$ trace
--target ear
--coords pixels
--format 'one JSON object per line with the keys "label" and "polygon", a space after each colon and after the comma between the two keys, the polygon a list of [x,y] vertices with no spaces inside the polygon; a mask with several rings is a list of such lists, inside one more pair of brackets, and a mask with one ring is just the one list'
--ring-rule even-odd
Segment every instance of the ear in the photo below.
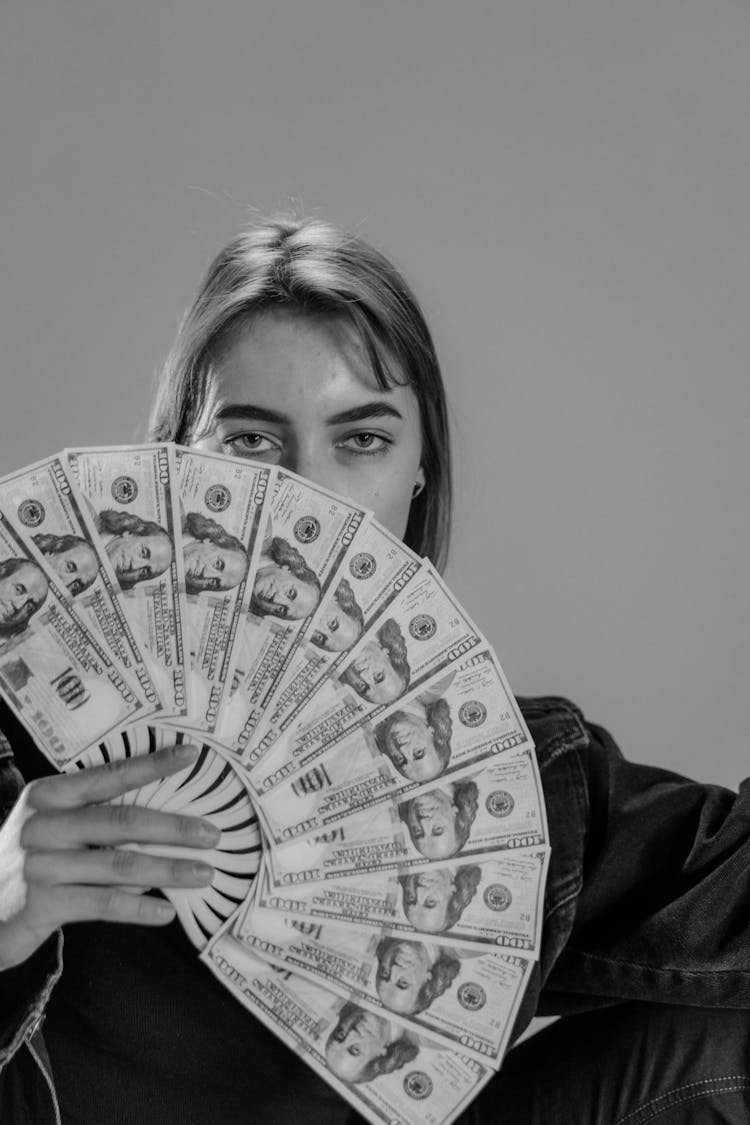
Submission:
{"label": "ear", "polygon": [[421,465],[418,469],[412,493],[412,499],[416,498],[423,490],[426,483],[426,479],[424,471]]}

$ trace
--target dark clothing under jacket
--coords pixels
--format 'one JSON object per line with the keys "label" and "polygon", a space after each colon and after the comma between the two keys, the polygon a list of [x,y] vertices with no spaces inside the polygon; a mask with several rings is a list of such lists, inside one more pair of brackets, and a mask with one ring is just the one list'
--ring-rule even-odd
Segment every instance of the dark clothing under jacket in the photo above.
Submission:
{"label": "dark clothing under jacket", "polygon": [[[722,788],[698,784],[666,771],[625,761],[607,731],[585,722],[577,708],[561,698],[519,699],[537,748],[553,850],[546,894],[541,961],[536,965],[514,1033],[518,1036],[534,1014],[571,1013],[630,998],[708,1007],[750,1008],[750,785],[744,782],[739,795]],[[40,1029],[43,1011],[61,968],[61,940],[53,938],[26,964],[0,975],[0,1121],[45,1123],[60,1120]],[[255,1091],[251,1107],[257,1120],[292,1123],[298,1120],[302,1088],[309,1120],[334,1123],[352,1120],[351,1110],[311,1072],[275,1042],[255,1020],[235,1005],[243,1022],[236,1054],[225,1059],[223,1081],[232,1083],[239,1070],[250,1071],[247,1088]],[[170,1059],[169,1040],[178,1035],[183,1056],[204,1058],[211,1038],[226,1023],[231,997],[186,950],[178,989],[160,988],[164,966],[149,991],[146,1022],[139,1014],[139,1036],[147,1035],[149,1022],[164,1026],[163,1068],[180,1065]],[[198,1070],[194,1077],[171,1074],[171,1093],[153,1118],[167,1123],[200,1120],[193,1103],[207,1077]],[[11,808],[22,782],[9,748],[0,743],[0,817]],[[3,710],[0,714],[20,765],[26,762],[19,728]],[[129,1020],[125,964],[120,977],[123,1002],[112,1019]],[[192,998],[190,1016],[173,1010],[186,991]],[[159,1075],[143,1094],[159,1102]],[[92,1066],[81,1059],[81,1081],[88,1081]],[[148,942],[168,940],[160,931],[148,931]],[[71,1080],[73,1054],[64,1060],[67,1081]],[[139,962],[132,973],[146,976],[149,969]],[[204,1120],[245,1120],[219,1114]],[[126,927],[105,927],[106,935]],[[67,973],[76,971],[71,956]]]}

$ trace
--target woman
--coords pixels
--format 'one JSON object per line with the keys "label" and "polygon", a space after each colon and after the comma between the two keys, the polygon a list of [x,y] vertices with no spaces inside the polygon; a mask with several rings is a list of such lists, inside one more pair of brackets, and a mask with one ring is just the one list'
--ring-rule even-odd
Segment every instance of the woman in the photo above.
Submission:
{"label": "woman", "polygon": [[[747,1120],[750,973],[750,788],[737,795],[623,761],[611,738],[559,698],[522,703],[538,752],[552,843],[541,960],[534,968],[515,1030],[518,1035],[535,1012],[587,1012],[562,1021],[514,1051],[470,1112],[472,1122],[545,1123]],[[199,963],[177,925],[159,929],[175,912],[155,896],[129,894],[129,887],[197,886],[211,879],[211,869],[133,852],[123,844],[215,843],[212,827],[139,808],[128,818],[101,802],[181,767],[175,751],[69,777],[46,777],[24,789],[2,832],[0,959],[7,1019],[3,1027],[6,1120],[54,1120],[48,1082],[39,1077],[40,1039],[35,1029],[42,1009],[63,1122],[238,1123],[256,1119],[335,1125],[351,1121],[348,1106],[229,996]],[[151,437],[278,463],[362,504],[415,551],[444,563],[450,515],[450,463],[444,392],[431,336],[409,288],[391,264],[365,243],[322,223],[279,220],[233,239],[210,267],[166,363],[152,416]],[[442,899],[429,907],[420,874],[403,885],[405,911],[431,910],[436,933],[449,924],[447,909],[466,907],[448,871]],[[29,780],[50,772],[22,730],[4,713],[2,725]],[[83,923],[66,929],[65,969],[49,1000],[57,965],[56,928],[73,920]],[[499,885],[486,890],[488,908],[502,910],[507,889]],[[102,920],[143,923],[135,927],[106,926]],[[9,763],[2,798],[11,804]]]}

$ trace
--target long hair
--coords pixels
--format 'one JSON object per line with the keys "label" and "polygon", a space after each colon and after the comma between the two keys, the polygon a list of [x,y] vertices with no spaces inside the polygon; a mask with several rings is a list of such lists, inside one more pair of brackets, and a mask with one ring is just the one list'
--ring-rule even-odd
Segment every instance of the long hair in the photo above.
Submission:
{"label": "long hair", "polygon": [[424,488],[412,502],[404,542],[420,555],[427,555],[440,570],[447,560],[452,498],[449,434],[444,386],[433,342],[417,300],[393,263],[366,242],[320,220],[277,217],[249,229],[231,240],[209,266],[192,305],[186,312],[160,376],[149,424],[149,440],[189,444],[206,402],[214,363],[232,334],[261,310],[284,306],[311,315],[339,315],[352,324],[362,342],[379,388],[387,389],[402,380],[401,372],[416,396],[420,410]]}

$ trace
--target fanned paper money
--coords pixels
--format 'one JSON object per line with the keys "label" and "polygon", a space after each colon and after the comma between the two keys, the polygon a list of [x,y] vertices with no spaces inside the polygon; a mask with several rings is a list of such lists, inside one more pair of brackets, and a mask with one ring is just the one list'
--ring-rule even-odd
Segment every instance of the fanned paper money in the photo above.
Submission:
{"label": "fanned paper money", "polygon": [[[313,920],[324,920],[358,927],[381,929],[384,925],[394,932],[439,937],[440,942],[467,948],[482,946],[515,951],[537,959],[541,935],[543,894],[549,852],[543,850],[470,863],[435,865],[401,875],[385,872],[274,889],[263,862],[256,883],[253,902],[259,907]],[[249,929],[248,913],[239,914],[237,932],[241,938]]]}
{"label": "fanned paper money", "polygon": [[70,465],[81,492],[93,509],[96,526],[119,585],[126,614],[135,632],[141,637],[148,657],[151,675],[161,698],[164,715],[184,717],[187,713],[187,679],[183,640],[183,623],[185,615],[183,559],[176,478],[174,446],[163,445],[135,447],[93,448],[67,450]]}
{"label": "fanned paper money", "polygon": [[[166,890],[186,931],[219,981],[371,1122],[406,1125],[449,1125],[501,1064],[540,944],[549,841],[541,783],[532,741],[494,652],[428,562],[419,560],[360,507],[278,467],[160,444],[76,450],[48,458],[0,480],[0,690],[55,767],[72,771],[149,753],[178,741],[199,741],[202,751],[191,768],[121,796],[118,803],[208,818],[222,830],[217,846],[193,855],[216,869],[210,886]],[[158,853],[189,858],[191,849],[158,847]]]}
{"label": "fanned paper money", "polygon": [[220,935],[202,957],[235,996],[373,1124],[404,1123],[411,1125],[449,1125],[490,1078],[493,1070],[469,1056],[410,1031],[302,977],[272,967],[227,934]]}
{"label": "fanned paper money", "polygon": [[57,768],[61,768],[92,744],[138,717],[145,708],[131,686],[88,630],[58,586],[33,557],[0,514],[0,690],[39,746]]}
{"label": "fanned paper money", "polygon": [[267,959],[323,983],[341,995],[408,1028],[453,1043],[457,1049],[498,1067],[518,1012],[531,962],[517,955],[471,951],[391,934],[386,928],[379,931],[355,931],[332,924],[305,921],[274,912],[255,909],[243,929],[243,942]]}
{"label": "fanned paper money", "polygon": [[267,505],[260,554],[255,570],[248,614],[234,652],[233,669],[237,682],[217,733],[222,744],[248,758],[247,747],[278,682],[309,626],[366,515],[364,510],[295,475],[278,470]]}
{"label": "fanned paper money", "polygon": [[468,653],[482,644],[483,638],[429,563],[425,563],[390,605],[387,611],[354,647],[341,667],[313,696],[296,724],[266,752],[260,747],[250,751],[246,759],[253,788],[259,792],[278,784],[292,772],[310,764],[368,718],[375,718],[411,688],[415,688],[457,663]]}
{"label": "fanned paper money", "polygon": [[370,807],[416,789],[420,785],[438,778],[449,779],[457,772],[494,757],[517,753],[533,744],[493,651],[486,649],[460,662],[448,675],[441,673],[385,710],[377,723],[369,719],[319,757],[313,766],[291,774],[284,782],[256,796],[267,832],[276,844],[294,836],[318,832],[348,817],[358,809]]}
{"label": "fanned paper money", "polygon": [[487,763],[480,769],[471,768],[442,783],[419,788],[414,794],[398,802],[387,802],[340,821],[336,828],[320,835],[283,844],[274,849],[269,859],[272,882],[277,886],[341,878],[381,870],[413,871],[426,867],[435,860],[481,858],[512,850],[537,849],[548,844],[541,784],[534,754],[528,750],[519,755]]}
{"label": "fanned paper money", "polygon": [[261,546],[259,533],[263,508],[271,477],[271,469],[251,462],[177,448],[177,462],[182,528],[182,543],[187,604],[185,636],[190,657],[190,727],[197,731],[214,732],[231,681],[228,677],[235,642],[242,615],[246,610],[253,588],[248,582],[248,574],[255,573]]}
{"label": "fanned paper money", "polygon": [[29,551],[50,577],[74,600],[77,613],[93,636],[118,664],[144,705],[144,714],[159,710],[158,696],[136,639],[116,594],[117,582],[107,555],[98,551],[96,530],[78,496],[63,455],[48,458],[0,480],[0,507]]}

